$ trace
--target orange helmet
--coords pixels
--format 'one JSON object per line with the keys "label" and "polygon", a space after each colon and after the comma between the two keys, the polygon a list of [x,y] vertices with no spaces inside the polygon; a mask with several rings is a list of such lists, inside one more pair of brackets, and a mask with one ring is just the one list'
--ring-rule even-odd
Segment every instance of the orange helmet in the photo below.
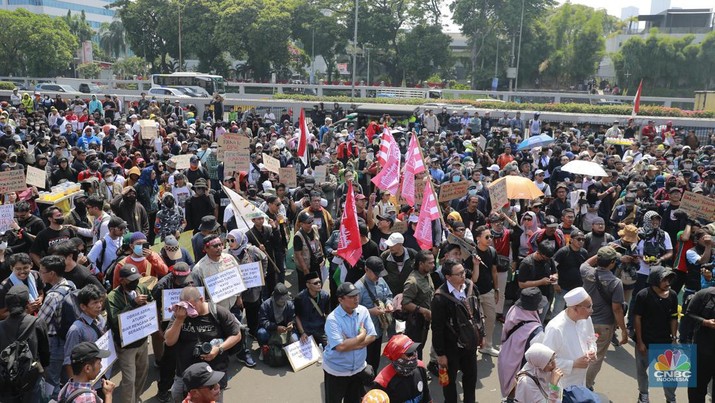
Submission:
{"label": "orange helmet", "polygon": [[399,334],[392,337],[387,344],[382,354],[392,361],[399,359],[403,354],[410,353],[414,352],[420,345],[420,343],[416,343],[409,337],[403,334]]}

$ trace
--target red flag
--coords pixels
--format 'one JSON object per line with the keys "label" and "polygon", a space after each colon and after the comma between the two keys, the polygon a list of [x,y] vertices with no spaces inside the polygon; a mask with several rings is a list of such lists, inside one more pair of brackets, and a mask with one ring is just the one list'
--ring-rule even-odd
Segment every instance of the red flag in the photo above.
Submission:
{"label": "red flag", "polygon": [[299,120],[300,132],[298,142],[298,155],[301,160],[305,166],[308,166],[308,128],[305,119],[305,112],[301,107]]}
{"label": "red flag", "polygon": [[394,143],[394,139],[388,129],[384,129],[381,138],[380,146],[377,157],[378,161],[382,167],[387,164],[387,160],[390,153],[390,149]]}
{"label": "red flag", "polygon": [[374,122],[370,122],[367,127],[365,133],[368,140],[371,143],[376,132],[377,128],[377,124]]}
{"label": "red flag", "polygon": [[638,87],[634,100],[633,110],[632,111],[631,117],[635,117],[639,112],[640,106],[640,101],[642,89],[642,80],[641,80]]}
{"label": "red flag", "polygon": [[[382,166],[380,172],[371,180],[379,189],[389,191],[391,194],[396,195],[399,187],[400,163],[400,150],[389,130],[385,130],[383,133],[383,139],[381,144],[380,153],[382,153],[384,143],[390,144],[387,156],[386,161]],[[379,154],[377,158],[382,158]]]}
{"label": "red flag", "polygon": [[415,175],[424,172],[425,170],[416,136],[413,132],[409,145],[406,157],[402,188],[401,192],[403,198],[410,206],[414,207],[415,203]]}
{"label": "red flag", "polygon": [[337,254],[352,266],[354,266],[362,255],[362,248],[359,231],[352,182],[348,182],[347,197],[345,207],[343,211],[340,228]]}
{"label": "red flag", "polygon": [[423,199],[415,232],[415,237],[420,248],[424,250],[432,249],[432,226],[431,224],[433,220],[439,219],[439,207],[435,198],[430,181],[427,181],[424,188]]}

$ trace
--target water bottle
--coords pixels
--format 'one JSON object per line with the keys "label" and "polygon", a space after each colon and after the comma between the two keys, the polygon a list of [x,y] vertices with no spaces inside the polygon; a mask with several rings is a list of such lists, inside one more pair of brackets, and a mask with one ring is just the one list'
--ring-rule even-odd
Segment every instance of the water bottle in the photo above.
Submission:
{"label": "water bottle", "polygon": [[449,377],[447,371],[447,369],[443,367],[439,367],[439,382],[442,387],[449,385]]}

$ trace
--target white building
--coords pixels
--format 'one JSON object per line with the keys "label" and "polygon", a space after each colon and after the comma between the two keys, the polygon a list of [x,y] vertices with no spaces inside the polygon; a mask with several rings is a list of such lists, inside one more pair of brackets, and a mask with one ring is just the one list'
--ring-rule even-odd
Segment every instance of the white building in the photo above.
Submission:
{"label": "white building", "polygon": [[669,0],[651,0],[651,6],[650,13],[651,15],[656,14],[658,14],[669,9],[670,9],[671,1]]}
{"label": "white building", "polygon": [[639,8],[634,6],[629,6],[621,9],[621,17],[620,15],[621,20],[626,20],[632,17],[637,17],[639,14]]}
{"label": "white building", "polygon": [[0,9],[8,10],[12,11],[21,8],[25,9],[36,14],[43,14],[55,17],[62,17],[66,15],[69,9],[73,15],[78,15],[84,10],[87,21],[93,29],[98,30],[102,22],[112,23],[115,13],[115,9],[107,9],[106,7],[114,2],[114,0],[0,0]]}

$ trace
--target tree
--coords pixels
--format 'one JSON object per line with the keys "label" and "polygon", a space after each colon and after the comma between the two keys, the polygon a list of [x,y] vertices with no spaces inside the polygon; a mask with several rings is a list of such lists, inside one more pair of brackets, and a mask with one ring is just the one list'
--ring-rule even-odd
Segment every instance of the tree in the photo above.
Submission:
{"label": "tree", "polygon": [[321,9],[319,3],[309,1],[297,7],[294,14],[293,29],[293,38],[301,42],[303,50],[309,55],[322,56],[327,66],[327,82],[332,81],[336,66],[337,56],[345,52],[348,40],[347,26],[338,19],[336,15],[325,9]]}
{"label": "tree", "polygon": [[77,67],[77,72],[81,78],[90,79],[95,79],[101,73],[101,68],[98,64],[94,63],[83,63]]}
{"label": "tree", "polygon": [[714,78],[710,70],[711,66],[715,66],[715,31],[708,34],[700,44],[697,56],[697,64],[699,72],[700,83],[704,86],[703,90],[707,90],[712,87]]}
{"label": "tree", "polygon": [[147,71],[147,62],[142,58],[137,56],[133,56],[117,60],[112,67],[115,74],[121,79],[131,79],[135,76],[145,76]]}
{"label": "tree", "polygon": [[0,75],[8,75],[46,77],[54,76],[66,71],[72,61],[78,46],[77,38],[71,33],[63,18],[52,18],[46,15],[33,14],[23,9],[12,11],[0,10],[0,25],[3,29],[3,39],[0,43],[0,52],[3,56],[3,63],[0,63]]}
{"label": "tree", "polygon": [[420,82],[426,79],[436,71],[444,71],[451,67],[452,61],[451,52],[449,48],[451,38],[442,32],[441,26],[433,25],[419,25],[403,35],[401,35],[398,41],[398,45],[399,53],[403,55],[400,66],[404,69],[406,78],[411,82]]}
{"label": "tree", "polygon": [[102,23],[99,30],[99,43],[102,50],[108,55],[116,58],[127,53],[125,29],[121,21],[119,20],[115,20],[110,23]]}
{"label": "tree", "polygon": [[75,35],[78,39],[80,43],[86,41],[91,40],[94,33],[93,29],[86,20],[86,16],[84,10],[78,15],[73,15],[69,9],[67,13],[63,18],[65,22],[69,28],[71,33]]}

